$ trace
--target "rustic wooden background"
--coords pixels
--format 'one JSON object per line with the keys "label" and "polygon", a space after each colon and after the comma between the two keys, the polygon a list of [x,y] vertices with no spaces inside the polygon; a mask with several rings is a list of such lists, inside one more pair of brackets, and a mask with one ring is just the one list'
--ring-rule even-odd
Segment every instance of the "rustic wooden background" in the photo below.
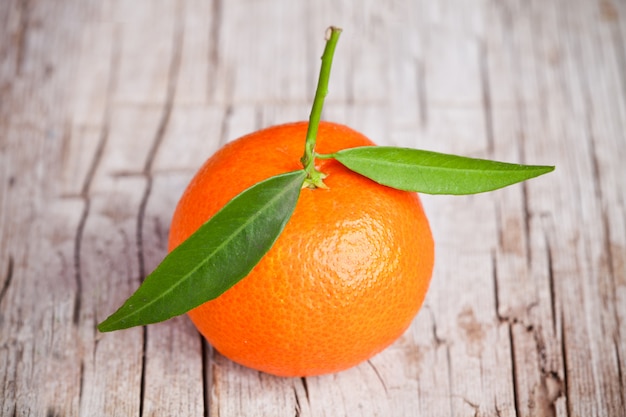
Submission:
{"label": "rustic wooden background", "polygon": [[[559,416],[626,416],[626,3],[622,0],[387,0],[383,1],[119,0],[0,0],[0,415],[5,416]],[[466,197],[423,197],[438,246],[434,279],[424,307],[407,333],[387,350],[362,365],[342,373],[312,378],[281,379],[249,370],[228,361],[203,342],[185,316],[157,325],[100,335],[95,326],[116,308],[164,256],[169,220],[178,197],[198,166],[223,143],[260,127],[307,118],[315,87],[325,28],[332,23],[344,29],[335,60],[325,118],[350,125],[381,144],[400,145],[517,162],[557,165],[555,173],[496,192]]]}

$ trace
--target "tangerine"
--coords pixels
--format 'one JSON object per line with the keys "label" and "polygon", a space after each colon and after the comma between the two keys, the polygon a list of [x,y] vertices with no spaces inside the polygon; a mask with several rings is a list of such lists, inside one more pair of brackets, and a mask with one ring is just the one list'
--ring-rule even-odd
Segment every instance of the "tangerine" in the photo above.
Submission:
{"label": "tangerine", "polygon": [[[341,371],[368,359],[392,343],[407,329],[423,302],[429,284],[434,262],[434,245],[428,221],[417,194],[386,187],[349,170],[333,159],[319,159],[317,169],[329,176],[324,181],[329,189],[303,189],[292,216],[274,245],[248,275],[216,299],[207,302],[187,313],[198,330],[215,349],[235,362],[264,372],[281,376],[308,376]],[[193,178],[178,204],[172,220],[169,241],[170,251],[185,240],[230,200],[245,189],[271,176],[301,169],[300,159],[308,122],[298,122],[260,130],[229,143],[209,158]],[[322,122],[318,129],[316,151],[320,153],[332,153],[345,148],[373,145],[365,136],[343,125]]]}

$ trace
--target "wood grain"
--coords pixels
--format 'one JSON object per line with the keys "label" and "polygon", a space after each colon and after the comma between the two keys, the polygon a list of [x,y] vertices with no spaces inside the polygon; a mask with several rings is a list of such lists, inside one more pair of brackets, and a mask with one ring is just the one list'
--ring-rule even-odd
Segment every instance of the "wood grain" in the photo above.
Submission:
{"label": "wood grain", "polygon": [[[543,0],[344,1],[112,0],[7,0],[0,2],[0,416],[230,416],[598,416],[626,416],[626,56],[626,3],[616,0]],[[463,197],[422,197],[437,241],[435,276],[425,303],[409,330],[391,347],[358,367],[336,374],[310,378],[277,378],[233,364],[203,341],[185,316],[151,326],[100,335],[95,325],[113,312],[165,255],[170,216],[184,187],[200,164],[223,144],[260,127],[307,118],[315,87],[325,28],[332,23],[344,29],[335,60],[324,118],[350,125],[380,144],[414,147],[514,162],[557,165],[555,173],[492,193]]]}

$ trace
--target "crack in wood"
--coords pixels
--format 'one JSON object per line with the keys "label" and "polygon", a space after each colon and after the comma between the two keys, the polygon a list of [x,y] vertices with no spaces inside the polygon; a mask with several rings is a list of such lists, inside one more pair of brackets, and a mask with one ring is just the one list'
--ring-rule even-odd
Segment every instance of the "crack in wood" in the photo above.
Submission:
{"label": "crack in wood", "polygon": [[142,347],[141,368],[140,382],[139,395],[139,416],[141,417],[144,415],[145,399],[146,385],[147,361],[148,335],[148,331],[146,325],[142,329],[142,335],[143,343]]}
{"label": "crack in wood", "polygon": [[82,243],[85,225],[90,209],[90,199],[83,195],[82,197],[84,204],[83,210],[81,214],[74,239],[74,279],[76,287],[76,292],[74,297],[73,320],[72,319],[74,326],[78,325],[82,302],[82,279],[81,256]]}
{"label": "crack in wood", "polygon": [[[615,298],[617,293],[616,282],[617,278],[615,268],[615,260],[613,254],[614,249],[612,244],[611,233],[611,222],[607,213],[606,209],[603,209],[601,215],[602,213],[602,219],[604,243],[604,252],[607,258],[606,259],[607,268],[611,282],[612,286],[611,290],[614,297],[614,305],[620,305]],[[616,310],[616,320],[619,325],[619,317]]]}
{"label": "crack in wood", "polygon": [[565,327],[566,329],[566,323],[563,311],[561,311],[561,351],[561,355],[563,363],[563,380],[562,378],[563,385],[562,390],[565,396],[566,406],[568,416],[573,416],[573,407],[569,391],[568,372],[567,345]]}
{"label": "crack in wood", "polygon": [[419,108],[419,117],[421,128],[425,130],[428,126],[428,110],[426,80],[426,73],[425,64],[423,60],[418,60],[416,65],[417,71],[416,70],[417,83],[416,81],[417,89],[417,96]]}
{"label": "crack in wood", "polygon": [[198,339],[201,345],[202,382],[203,394],[203,417],[209,417],[210,411],[210,400],[211,372],[212,370],[210,362],[210,356],[212,351],[210,346],[206,340],[202,335],[198,334]]}
{"label": "crack in wood", "polygon": [[473,417],[477,417],[479,414],[480,407],[479,405],[472,402],[466,398],[463,397],[462,399],[464,403],[470,406],[474,411]]}
{"label": "crack in wood", "polygon": [[8,258],[7,270],[4,278],[2,287],[0,290],[0,302],[1,304],[12,282],[14,267],[14,262],[13,258],[10,254]]}
{"label": "crack in wood", "polygon": [[552,321],[552,331],[555,336],[557,333],[557,324],[556,301],[556,289],[555,287],[556,283],[554,273],[553,259],[552,248],[549,240],[547,236],[544,236],[545,243],[546,247],[547,263],[548,273],[548,282],[550,298],[550,302]]}
{"label": "crack in wood", "polygon": [[[527,159],[525,149],[526,137],[526,132],[525,127],[528,121],[527,116],[526,107],[520,93],[517,88],[515,89],[516,107],[517,113],[519,117],[519,127],[518,140],[516,141],[517,147],[518,159],[521,164],[525,164]],[[530,218],[531,216],[528,199],[528,187],[526,182],[524,182],[520,185],[522,196],[523,224],[524,229],[526,264],[529,268],[532,262],[532,252],[530,246]]]}
{"label": "crack in wood", "polygon": [[622,403],[621,406],[623,415],[626,415],[626,388],[624,378],[625,376],[622,371],[623,365],[619,347],[621,339],[619,333],[614,337],[613,345],[614,347],[617,364],[618,381],[619,387],[619,392],[621,392],[621,399]]}
{"label": "crack in wood", "polygon": [[[503,314],[500,310],[499,283],[499,276],[497,270],[497,257],[494,251],[491,255],[492,265],[492,275],[494,291],[494,304],[496,320],[500,323],[505,323],[509,325],[513,325],[518,324],[523,326],[528,331],[533,331],[533,325],[528,323],[523,319],[524,315],[518,311],[518,314],[513,313],[509,314]],[[526,314],[529,314],[531,310],[539,305],[538,300],[527,305],[525,309]],[[519,315],[523,317],[518,317]]]}
{"label": "crack in wood", "polygon": [[74,241],[74,277],[76,288],[76,292],[74,301],[73,320],[74,326],[79,323],[82,301],[83,290],[82,285],[82,271],[81,262],[82,245],[86,223],[90,213],[91,205],[90,191],[96,172],[102,161],[105,147],[108,141],[110,127],[111,111],[111,96],[116,86],[118,74],[120,58],[120,37],[118,31],[114,31],[111,54],[109,60],[109,73],[107,84],[103,117],[103,125],[98,139],[98,143],[92,160],[85,177],[79,196],[83,201],[84,205],[78,225]]}
{"label": "crack in wood", "polygon": [[[624,45],[624,41],[626,38],[626,34],[624,26],[624,18],[618,19],[611,26],[611,36],[613,37],[614,53],[618,63],[616,68],[626,68],[626,45]],[[618,71],[618,75],[620,78],[620,84],[622,91],[621,97],[626,97],[626,71]],[[607,3],[606,0],[601,3]]]}
{"label": "crack in wood", "polygon": [[220,126],[219,138],[219,142],[220,146],[225,145],[228,139],[228,126],[233,112],[233,108],[231,104],[227,104],[222,122]]}
{"label": "crack in wood", "polygon": [[513,395],[514,401],[515,415],[520,416],[520,402],[519,393],[518,372],[515,351],[515,346],[511,323],[507,324],[509,339],[510,355],[511,359],[512,381]]}
{"label": "crack in wood", "polygon": [[[143,228],[148,201],[152,191],[153,181],[152,167],[158,151],[163,141],[171,116],[181,64],[184,35],[184,0],[179,0],[176,4],[176,15],[172,41],[172,52],[168,74],[165,103],[153,141],[147,155],[142,174],[146,179],[146,185],[140,203],[137,215],[136,241],[137,245],[137,256],[140,280],[145,279],[146,273],[143,236]],[[144,325],[143,330],[143,350],[141,369],[139,415],[143,415],[145,403],[146,383],[148,330]]]}
{"label": "crack in wood", "polygon": [[222,13],[222,0],[213,0],[211,14],[211,29],[209,32],[209,49],[208,54],[209,58],[209,62],[207,78],[208,80],[207,84],[208,88],[207,94],[209,102],[215,98],[217,82],[218,77],[216,75],[219,67],[220,59],[220,48]]}
{"label": "crack in wood", "polygon": [[436,321],[434,313],[428,305],[424,305],[422,308],[423,310],[428,312],[431,320],[431,331],[434,343],[435,348],[439,348],[442,345],[447,345],[448,341],[438,335],[438,330]]}
{"label": "crack in wood", "polygon": [[526,332],[531,333],[535,342],[535,347],[537,352],[539,377],[539,384],[536,388],[532,388],[530,393],[531,395],[529,407],[534,409],[539,410],[539,415],[550,417],[556,416],[556,408],[555,404],[557,400],[565,395],[565,378],[560,377],[558,371],[547,368],[548,358],[545,342],[542,336],[542,330],[540,326],[526,325],[515,320],[507,319],[506,321],[508,328],[510,342],[512,369],[513,391],[515,401],[516,413],[520,414],[522,404],[520,404],[518,374],[519,372],[517,368],[518,363],[515,353],[515,338],[513,334],[513,326],[517,325],[523,327]]}
{"label": "crack in wood", "polygon": [[[491,251],[491,258],[492,274],[494,293],[494,305],[496,317],[499,322],[503,322],[507,320],[500,312],[500,303],[498,278],[497,265],[497,261],[495,251]],[[500,211],[496,210],[496,217],[499,217],[499,212]],[[498,218],[498,224],[501,224],[499,220]]]}
{"label": "crack in wood", "polygon": [[61,414],[59,414],[55,408],[51,407],[49,407],[46,412],[46,417],[62,417]]}
{"label": "crack in wood", "polygon": [[295,401],[295,417],[300,417],[301,413],[301,407],[299,397],[296,388],[294,387],[296,386],[292,387],[293,392]]}
{"label": "crack in wood", "polygon": [[310,403],[309,389],[306,377],[301,377],[300,379],[302,383],[303,388],[305,392],[307,403],[311,404]]}
{"label": "crack in wood", "polygon": [[586,133],[585,135],[589,148],[589,159],[591,167],[592,176],[592,183],[596,200],[601,202],[604,201],[603,196],[601,182],[602,176],[595,143],[596,138],[594,137],[593,128],[592,116],[594,112],[594,107],[590,97],[590,94],[588,90],[589,86],[585,83],[583,91],[585,107],[586,107],[585,116]]}
{"label": "crack in wood", "polygon": [[30,0],[23,0],[19,2],[19,25],[15,36],[16,52],[15,73],[16,77],[22,76],[25,59],[27,46],[27,39],[30,23],[29,24],[30,16],[30,11],[31,7]]}
{"label": "crack in wood", "polygon": [[[522,199],[523,215],[523,223],[525,242],[525,254],[526,264],[529,270],[532,263],[531,236],[530,225],[531,219],[531,215],[529,206],[528,191],[528,186],[526,182],[521,184]],[[521,157],[522,161],[521,163],[525,163],[524,160],[526,158]]]}
{"label": "crack in wood", "polygon": [[81,410],[82,408],[82,404],[85,397],[83,394],[84,394],[85,381],[85,361],[83,357],[80,362],[79,384],[78,395],[78,409]]}
{"label": "crack in wood", "polygon": [[449,345],[445,345],[446,353],[446,364],[448,373],[447,378],[448,376],[448,393],[450,394],[448,399],[449,409],[449,415],[452,416],[456,415],[454,411],[454,400],[453,402],[454,390],[453,378],[452,363],[451,354]]}
{"label": "crack in wood", "polygon": [[144,255],[143,226],[147,204],[152,191],[153,179],[152,167],[158,151],[164,139],[171,115],[181,66],[184,35],[184,24],[183,20],[184,12],[184,5],[182,0],[177,3],[177,16],[173,35],[172,50],[172,54],[169,67],[166,96],[162,114],[151,146],[148,152],[142,173],[146,180],[146,186],[140,204],[137,217],[137,231],[136,235],[137,247],[137,253],[139,264],[139,271],[142,281],[146,276]]}
{"label": "crack in wood", "polygon": [[495,148],[494,137],[493,114],[492,109],[491,88],[489,79],[488,56],[488,49],[485,41],[480,39],[478,47],[480,72],[482,103],[483,109],[487,143],[487,153],[492,156]]}
{"label": "crack in wood", "polygon": [[371,367],[381,384],[386,394],[388,394],[388,390],[385,382],[380,373],[376,367],[372,362],[371,360],[367,360],[368,365]]}

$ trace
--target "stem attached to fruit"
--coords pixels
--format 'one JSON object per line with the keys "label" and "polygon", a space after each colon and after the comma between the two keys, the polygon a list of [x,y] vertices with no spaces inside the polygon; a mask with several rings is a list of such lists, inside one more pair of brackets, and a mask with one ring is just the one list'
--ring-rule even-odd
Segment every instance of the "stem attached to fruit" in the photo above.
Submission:
{"label": "stem attached to fruit", "polygon": [[315,146],[317,133],[325,98],[328,92],[328,84],[333,57],[335,48],[342,29],[335,27],[329,27],[326,33],[326,45],[322,57],[322,63],[315,96],[312,108],[310,115],[305,145],[305,151],[301,161],[307,174],[303,187],[314,188],[327,188],[323,182],[326,175],[316,169],[315,164]]}

